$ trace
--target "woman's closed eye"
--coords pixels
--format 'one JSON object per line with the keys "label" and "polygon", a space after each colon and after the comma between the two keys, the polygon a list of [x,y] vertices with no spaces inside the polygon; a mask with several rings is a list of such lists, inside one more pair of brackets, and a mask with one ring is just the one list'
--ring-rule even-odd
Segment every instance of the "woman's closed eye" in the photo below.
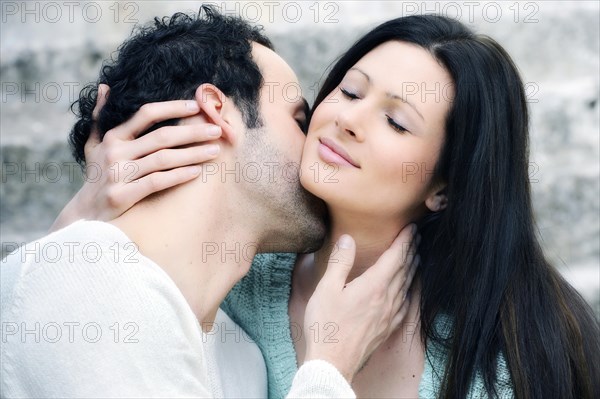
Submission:
{"label": "woman's closed eye", "polygon": [[[397,122],[391,117],[387,115],[386,116],[387,120],[390,126],[396,131],[400,133],[410,133],[406,128]],[[342,87],[340,87],[340,90],[343,95],[350,100],[354,100],[359,99],[361,98],[356,94],[350,90]]]}
{"label": "woman's closed eye", "polygon": [[400,133],[405,133],[409,132],[408,130],[398,123],[392,118],[390,116],[386,115],[387,120],[391,127],[395,130]]}
{"label": "woman's closed eye", "polygon": [[352,100],[357,99],[359,99],[359,97],[355,94],[347,89],[343,88],[340,88],[340,90],[344,96]]}

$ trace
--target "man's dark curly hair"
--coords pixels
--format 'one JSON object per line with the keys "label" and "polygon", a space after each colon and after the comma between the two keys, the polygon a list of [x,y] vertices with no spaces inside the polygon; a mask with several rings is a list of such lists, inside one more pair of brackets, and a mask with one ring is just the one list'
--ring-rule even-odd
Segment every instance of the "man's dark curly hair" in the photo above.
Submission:
{"label": "man's dark curly hair", "polygon": [[[108,61],[102,66],[100,76],[96,83],[88,85],[80,92],[79,99],[72,104],[71,109],[79,117],[70,134],[69,140],[75,160],[81,165],[85,164],[84,146],[90,134],[93,123],[92,112],[96,103],[98,86],[101,82],[110,86],[110,96],[98,116],[97,124],[101,140],[107,131],[125,122],[145,103],[194,98],[197,87],[204,83],[214,84],[237,105],[242,114],[244,122],[248,128],[260,127],[259,91],[263,83],[263,77],[251,54],[251,43],[255,42],[272,49],[272,44],[259,27],[253,27],[239,17],[224,16],[210,6],[202,6],[197,15],[177,13],[170,17],[155,18],[152,24],[136,28],[130,37],[119,47],[117,56]],[[155,125],[145,133],[166,125],[175,125],[179,120],[173,119]]]}

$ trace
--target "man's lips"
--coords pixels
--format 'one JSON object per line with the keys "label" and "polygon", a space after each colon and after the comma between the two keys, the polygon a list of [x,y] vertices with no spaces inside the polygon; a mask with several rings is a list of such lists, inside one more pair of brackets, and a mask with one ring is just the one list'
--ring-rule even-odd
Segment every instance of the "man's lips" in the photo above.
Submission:
{"label": "man's lips", "polygon": [[318,153],[321,158],[326,162],[335,164],[355,167],[360,168],[357,162],[353,160],[350,156],[345,150],[332,140],[327,138],[319,138],[320,143],[318,149]]}

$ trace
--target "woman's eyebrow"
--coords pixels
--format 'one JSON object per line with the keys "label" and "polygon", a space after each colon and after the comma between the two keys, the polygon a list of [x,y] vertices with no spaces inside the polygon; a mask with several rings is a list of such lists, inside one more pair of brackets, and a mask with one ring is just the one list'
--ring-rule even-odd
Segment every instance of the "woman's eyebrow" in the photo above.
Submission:
{"label": "woman's eyebrow", "polygon": [[[408,104],[419,116],[424,122],[424,118],[415,105],[399,95],[388,92],[386,92],[386,97],[391,98],[389,99],[399,100],[404,103]],[[371,79],[369,75],[360,69],[356,67],[354,67],[349,70],[351,70],[356,71],[362,74],[370,85]]]}
{"label": "woman's eyebrow", "polygon": [[348,70],[350,71],[356,71],[360,73],[366,78],[367,82],[371,82],[370,76],[366,73],[357,67],[353,67]]}
{"label": "woman's eyebrow", "polygon": [[424,122],[424,118],[423,116],[416,107],[415,105],[402,97],[401,96],[386,92],[386,97],[390,98],[391,99],[399,100],[404,103],[408,104],[419,116]]}

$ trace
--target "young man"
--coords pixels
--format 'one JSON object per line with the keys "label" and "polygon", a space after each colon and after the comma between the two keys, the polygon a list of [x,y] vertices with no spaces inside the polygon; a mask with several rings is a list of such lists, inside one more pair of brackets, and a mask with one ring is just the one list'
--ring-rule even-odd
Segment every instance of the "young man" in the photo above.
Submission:
{"label": "young man", "polygon": [[[304,139],[300,125],[305,122],[305,101],[289,101],[272,85],[299,84],[291,68],[271,50],[267,39],[240,19],[223,17],[206,6],[197,19],[180,13],[140,30],[120,47],[118,59],[103,68],[100,81],[111,86],[111,94],[96,120],[104,141],[120,139],[117,126],[125,122],[143,131],[159,128],[161,124],[143,122],[133,114],[145,103],[188,98],[187,105],[199,104],[199,114],[167,122],[177,125],[177,136],[162,136],[166,147],[186,144],[185,140],[203,133],[200,126],[209,121],[219,127],[219,171],[168,190],[137,204],[110,223],[79,221],[13,252],[2,264],[2,366],[1,387],[2,397],[182,397],[265,396],[266,377],[262,357],[254,344],[247,342],[236,348],[213,337],[220,321],[226,322],[228,332],[238,327],[217,309],[229,291],[248,271],[257,252],[303,252],[318,249],[324,234],[322,207],[284,172],[286,165],[298,164]],[[350,238],[335,253],[322,285],[311,298],[314,318],[306,317],[305,326],[324,320],[338,325],[339,340],[309,343],[306,358],[289,393],[291,397],[346,397],[354,395],[347,382],[390,328],[388,322],[403,302],[388,297],[382,309],[369,308],[368,297],[382,294],[376,290],[399,273],[398,257],[393,257],[371,275],[368,285],[357,278],[347,289],[343,287],[352,263],[353,243]],[[92,129],[95,90],[84,92],[79,100],[80,116],[71,135],[77,160],[85,162],[84,145]],[[351,315],[361,307],[368,309],[366,322],[378,327],[368,334],[356,331]],[[262,179],[239,178],[237,172],[249,165],[259,168]],[[189,146],[185,156],[200,158],[206,155],[207,146]],[[133,150],[143,156],[147,144],[141,139]],[[143,164],[133,172],[133,178],[144,176]],[[166,150],[159,158],[168,166],[169,154]]]}

